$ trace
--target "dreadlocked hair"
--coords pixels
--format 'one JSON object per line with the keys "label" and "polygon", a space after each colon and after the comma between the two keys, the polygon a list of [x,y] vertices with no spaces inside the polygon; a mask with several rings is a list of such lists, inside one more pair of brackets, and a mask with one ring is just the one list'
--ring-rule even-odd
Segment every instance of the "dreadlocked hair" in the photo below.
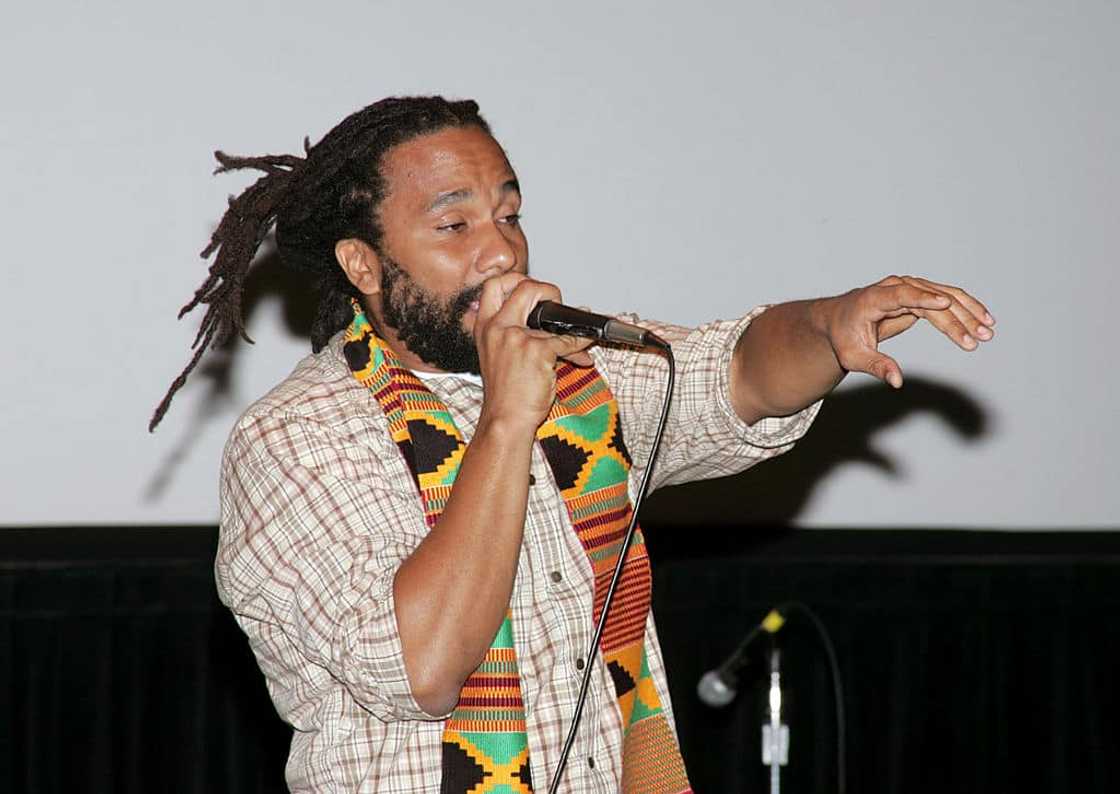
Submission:
{"label": "dreadlocked hair", "polygon": [[380,166],[386,153],[396,145],[446,128],[475,126],[490,134],[490,128],[473,100],[450,101],[439,96],[386,98],[348,116],[313,146],[304,138],[304,156],[282,155],[234,157],[217,150],[215,174],[244,169],[262,170],[265,174],[239,195],[230,197],[229,206],[201,256],[204,260],[216,253],[207,277],[178,315],[180,319],[202,303],[208,307],[192,346],[195,353],[159,403],[148,426],[151,432],[164,417],[173,398],[208,348],[222,346],[236,334],[251,343],[244,326],[242,303],[244,281],[253,259],[273,226],[280,262],[308,275],[318,292],[318,304],[311,331],[312,350],[318,353],[335,333],[345,328],[353,319],[349,301],[360,296],[337,262],[334,251],[338,240],[358,238],[380,253],[382,236],[377,210],[387,190]]}

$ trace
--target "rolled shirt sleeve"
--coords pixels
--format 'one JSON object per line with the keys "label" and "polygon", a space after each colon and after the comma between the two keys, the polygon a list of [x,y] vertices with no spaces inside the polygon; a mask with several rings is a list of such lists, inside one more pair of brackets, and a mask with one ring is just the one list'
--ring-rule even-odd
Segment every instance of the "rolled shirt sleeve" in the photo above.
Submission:
{"label": "rolled shirt sleeve", "polygon": [[[652,330],[671,344],[677,369],[671,410],[651,482],[651,489],[659,486],[734,474],[789,450],[805,433],[820,409],[820,401],[788,417],[766,417],[750,426],[736,415],[730,403],[730,362],[737,340],[768,306],[759,306],[738,320],[719,320],[694,328],[643,320],[628,314],[622,318]],[[593,357],[619,402],[625,439],[634,462],[634,473],[639,475],[646,464],[662,406],[668,374],[667,361],[659,352],[604,346],[591,349]]]}
{"label": "rolled shirt sleeve", "polygon": [[413,697],[406,672],[395,613],[393,582],[396,571],[427,532],[417,493],[384,485],[395,481],[377,475],[386,464],[385,451],[400,459],[395,449],[379,449],[305,416],[273,411],[244,416],[228,442],[223,459],[221,536],[215,570],[219,593],[249,637],[279,710],[299,730],[304,719],[318,731],[321,721],[315,711],[322,702],[321,693],[340,680],[356,702],[382,721],[441,718],[423,711]]}

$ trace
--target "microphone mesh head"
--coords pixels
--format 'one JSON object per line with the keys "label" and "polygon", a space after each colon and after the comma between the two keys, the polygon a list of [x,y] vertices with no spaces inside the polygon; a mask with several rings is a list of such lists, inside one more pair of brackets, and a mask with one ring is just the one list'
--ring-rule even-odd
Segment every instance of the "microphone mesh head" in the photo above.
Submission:
{"label": "microphone mesh head", "polygon": [[737,694],[737,690],[730,685],[714,670],[704,674],[697,685],[697,693],[700,700],[710,707],[719,708],[725,707],[733,701]]}

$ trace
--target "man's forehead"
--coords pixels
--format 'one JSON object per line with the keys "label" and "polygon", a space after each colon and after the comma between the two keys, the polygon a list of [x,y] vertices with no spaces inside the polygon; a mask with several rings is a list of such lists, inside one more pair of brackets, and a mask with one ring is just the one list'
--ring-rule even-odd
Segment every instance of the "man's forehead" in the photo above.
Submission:
{"label": "man's forehead", "polygon": [[395,147],[387,153],[383,166],[389,195],[428,210],[436,204],[446,205],[450,199],[462,200],[481,191],[488,195],[494,190],[519,192],[519,185],[503,150],[489,134],[476,127],[448,129],[415,138]]}

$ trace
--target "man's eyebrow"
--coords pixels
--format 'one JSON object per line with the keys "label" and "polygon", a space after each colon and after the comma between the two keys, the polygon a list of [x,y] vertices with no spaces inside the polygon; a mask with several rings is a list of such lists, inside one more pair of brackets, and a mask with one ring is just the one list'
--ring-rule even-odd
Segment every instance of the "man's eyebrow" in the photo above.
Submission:
{"label": "man's eyebrow", "polygon": [[[474,194],[470,188],[464,188],[440,193],[427,208],[427,213],[435,213],[453,204],[470,199]],[[501,189],[503,194],[514,192],[520,194],[520,187],[517,179],[513,178],[504,182]]]}
{"label": "man's eyebrow", "polygon": [[469,189],[459,189],[440,193],[427,208],[427,212],[432,213],[439,211],[452,204],[469,199],[473,196],[473,191]]}

